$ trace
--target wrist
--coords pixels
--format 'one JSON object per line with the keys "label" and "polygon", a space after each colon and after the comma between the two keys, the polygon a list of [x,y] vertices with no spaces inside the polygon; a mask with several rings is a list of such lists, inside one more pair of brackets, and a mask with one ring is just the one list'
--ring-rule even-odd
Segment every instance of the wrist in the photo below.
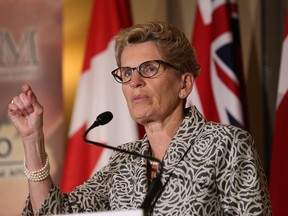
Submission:
{"label": "wrist", "polygon": [[46,180],[50,174],[50,167],[47,153],[46,156],[46,158],[44,166],[40,169],[38,170],[34,170],[32,171],[27,168],[26,161],[26,156],[24,159],[23,163],[24,173],[28,180],[36,182],[38,182]]}
{"label": "wrist", "polygon": [[47,156],[44,143],[44,137],[43,132],[39,132],[41,133],[36,133],[28,137],[22,138],[24,149],[26,161],[25,162],[28,168],[32,170],[38,170],[42,168],[45,165]]}

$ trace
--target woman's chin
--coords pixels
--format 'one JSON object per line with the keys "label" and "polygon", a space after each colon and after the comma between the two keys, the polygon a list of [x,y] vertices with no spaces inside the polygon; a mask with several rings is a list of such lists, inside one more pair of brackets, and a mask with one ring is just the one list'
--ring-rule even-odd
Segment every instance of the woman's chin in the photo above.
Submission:
{"label": "woman's chin", "polygon": [[134,120],[135,121],[140,124],[142,124],[148,121],[148,120],[150,116],[148,112],[146,111],[148,110],[140,109],[136,109],[138,110],[134,110],[132,114],[131,112],[131,115]]}

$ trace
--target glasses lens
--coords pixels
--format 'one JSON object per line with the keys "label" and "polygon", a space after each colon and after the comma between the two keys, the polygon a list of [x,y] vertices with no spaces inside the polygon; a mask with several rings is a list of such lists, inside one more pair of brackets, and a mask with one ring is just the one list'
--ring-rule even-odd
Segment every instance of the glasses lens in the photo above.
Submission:
{"label": "glasses lens", "polygon": [[147,61],[149,62],[145,62],[140,65],[139,68],[140,71],[139,71],[142,76],[147,78],[152,77],[158,72],[160,65],[157,61]]}
{"label": "glasses lens", "polygon": [[139,67],[132,68],[130,67],[121,67],[111,72],[117,82],[122,83],[126,83],[130,81],[134,70],[137,70],[141,76],[146,78],[150,78],[156,75],[159,69],[161,63],[163,63],[162,61],[158,60],[153,60],[142,63]]}
{"label": "glasses lens", "polygon": [[132,69],[129,67],[122,67],[120,68],[119,69],[120,77],[122,78],[122,82],[124,83],[129,81],[131,79],[132,73]]}

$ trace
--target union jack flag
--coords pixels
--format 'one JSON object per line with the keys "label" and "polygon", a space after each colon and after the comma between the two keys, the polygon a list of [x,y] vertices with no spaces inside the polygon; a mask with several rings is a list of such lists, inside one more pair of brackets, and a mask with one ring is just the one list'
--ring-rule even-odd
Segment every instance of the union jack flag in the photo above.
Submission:
{"label": "union jack flag", "polygon": [[246,128],[246,123],[244,113],[245,109],[244,104],[245,99],[240,44],[237,4],[236,0],[198,0],[197,4],[192,43],[193,46],[196,50],[198,62],[201,66],[200,76],[196,80],[193,90],[187,101],[189,105],[194,104],[199,110],[208,120],[227,124],[231,124],[239,127]]}

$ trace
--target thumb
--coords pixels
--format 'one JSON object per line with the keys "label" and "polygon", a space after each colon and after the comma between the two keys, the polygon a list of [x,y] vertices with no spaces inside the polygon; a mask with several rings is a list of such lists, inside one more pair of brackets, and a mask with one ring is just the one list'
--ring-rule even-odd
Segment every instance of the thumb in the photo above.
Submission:
{"label": "thumb", "polygon": [[23,86],[23,92],[25,92],[29,101],[31,102],[32,107],[36,108],[37,109],[42,109],[42,107],[40,103],[39,103],[37,98],[32,89],[30,86],[31,85],[27,85],[27,84]]}
{"label": "thumb", "polygon": [[34,107],[41,107],[40,103],[39,103],[37,98],[33,91],[32,90],[31,88],[29,91],[28,89],[27,96],[31,103]]}

